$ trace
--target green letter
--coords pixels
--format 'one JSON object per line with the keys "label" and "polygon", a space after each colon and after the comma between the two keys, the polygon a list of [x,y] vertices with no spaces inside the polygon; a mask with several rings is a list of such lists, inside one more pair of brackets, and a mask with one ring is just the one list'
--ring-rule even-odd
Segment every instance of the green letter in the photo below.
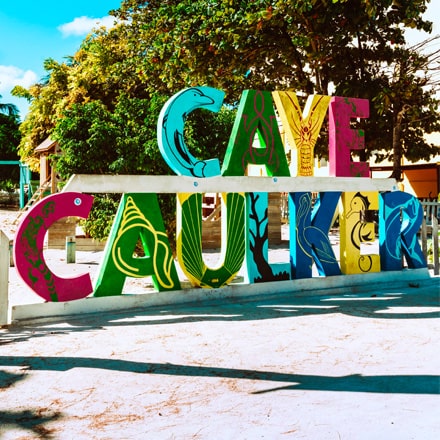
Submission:
{"label": "green letter", "polygon": [[[95,284],[94,296],[121,295],[126,276],[138,278],[152,276],[155,288],[160,291],[181,289],[168,239],[165,231],[161,214],[157,200],[156,194],[134,194],[124,194],[113,224],[105,250],[103,261],[98,278]],[[141,239],[146,257],[134,257],[133,253],[139,238]]]}
{"label": "green letter", "polygon": [[[246,174],[248,164],[265,165],[269,176],[290,176],[287,160],[279,132],[276,116],[274,111],[270,92],[247,90],[242,95],[237,115],[226,152],[221,175],[230,176],[242,176]],[[258,135],[260,147],[254,147],[255,135]]]}

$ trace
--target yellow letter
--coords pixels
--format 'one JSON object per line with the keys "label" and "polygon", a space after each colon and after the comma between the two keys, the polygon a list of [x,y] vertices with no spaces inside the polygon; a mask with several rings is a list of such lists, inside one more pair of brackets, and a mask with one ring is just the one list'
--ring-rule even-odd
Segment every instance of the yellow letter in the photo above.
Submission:
{"label": "yellow letter", "polygon": [[309,96],[305,107],[302,114],[296,93],[287,91],[274,91],[273,98],[275,103],[284,128],[287,134],[289,143],[297,150],[297,176],[313,176],[313,169],[314,149],[330,100],[331,96],[315,95]]}

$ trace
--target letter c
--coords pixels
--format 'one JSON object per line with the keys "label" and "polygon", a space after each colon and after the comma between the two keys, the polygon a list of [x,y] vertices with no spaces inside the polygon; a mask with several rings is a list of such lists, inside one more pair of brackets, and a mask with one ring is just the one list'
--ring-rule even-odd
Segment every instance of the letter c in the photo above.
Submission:
{"label": "letter c", "polygon": [[71,216],[87,218],[93,202],[93,196],[74,192],[68,192],[54,194],[46,197],[32,207],[24,216],[17,230],[14,246],[14,259],[16,268],[23,281],[38,295],[48,301],[54,302],[75,300],[88,296],[93,290],[89,273],[75,277],[67,278],[59,277],[50,271],[45,261],[43,253],[44,238],[47,231],[52,224],[63,217]]}

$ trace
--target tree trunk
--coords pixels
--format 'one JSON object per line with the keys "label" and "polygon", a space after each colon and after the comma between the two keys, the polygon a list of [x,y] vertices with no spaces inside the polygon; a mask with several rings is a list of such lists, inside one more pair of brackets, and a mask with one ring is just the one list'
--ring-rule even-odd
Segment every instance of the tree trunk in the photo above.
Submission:
{"label": "tree trunk", "polygon": [[402,131],[400,122],[396,122],[396,124],[393,129],[393,169],[392,173],[390,177],[395,179],[399,182],[403,180],[402,176],[402,172],[401,163],[402,159],[401,136],[401,131]]}
{"label": "tree trunk", "polygon": [[408,105],[404,105],[397,115],[395,123],[393,129],[393,139],[392,143],[393,151],[393,169],[392,173],[390,177],[395,179],[399,182],[403,180],[402,163],[403,152],[402,145],[402,122],[405,114],[409,107]]}

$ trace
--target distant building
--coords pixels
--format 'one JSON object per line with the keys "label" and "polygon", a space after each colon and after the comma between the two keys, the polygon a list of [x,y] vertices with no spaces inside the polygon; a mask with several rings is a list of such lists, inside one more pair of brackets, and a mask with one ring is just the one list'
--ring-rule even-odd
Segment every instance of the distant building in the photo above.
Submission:
{"label": "distant building", "polygon": [[46,186],[48,190],[52,193],[57,192],[57,179],[56,174],[52,166],[51,161],[51,156],[55,154],[59,153],[58,143],[49,137],[34,149],[35,153],[39,155],[40,167],[40,187]]}

